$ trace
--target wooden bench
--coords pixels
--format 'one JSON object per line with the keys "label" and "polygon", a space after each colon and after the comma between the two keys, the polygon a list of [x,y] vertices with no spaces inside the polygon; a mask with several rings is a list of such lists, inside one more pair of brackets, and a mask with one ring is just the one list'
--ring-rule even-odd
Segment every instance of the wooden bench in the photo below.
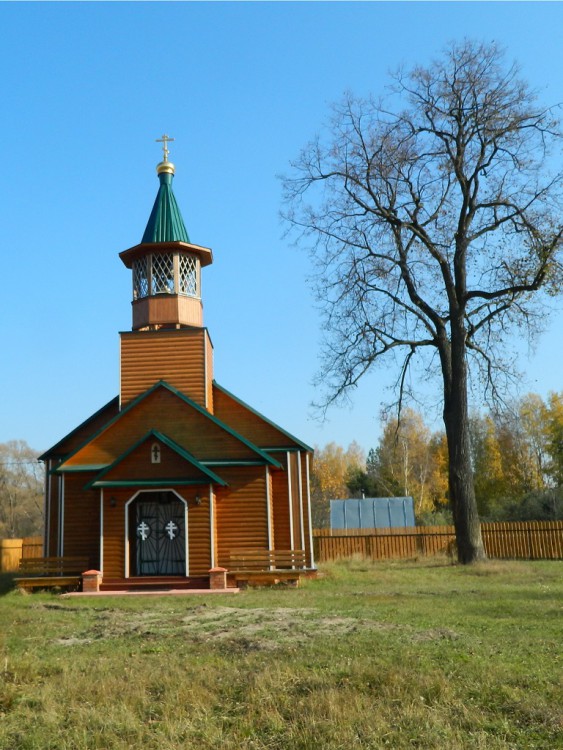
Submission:
{"label": "wooden bench", "polygon": [[80,587],[82,580],[82,573],[89,569],[89,561],[88,557],[68,556],[61,557],[23,558],[20,562],[18,574],[15,579],[16,586],[25,589],[62,587]]}
{"label": "wooden bench", "polygon": [[233,579],[237,586],[256,585],[272,585],[284,582],[290,585],[298,585],[301,572],[306,571],[306,558],[304,550],[278,550],[256,549],[241,549],[232,552],[229,559],[228,575]]}
{"label": "wooden bench", "polygon": [[229,570],[246,571],[292,570],[305,569],[306,567],[305,550],[278,550],[256,549],[242,549],[231,552],[230,559],[230,566]]}

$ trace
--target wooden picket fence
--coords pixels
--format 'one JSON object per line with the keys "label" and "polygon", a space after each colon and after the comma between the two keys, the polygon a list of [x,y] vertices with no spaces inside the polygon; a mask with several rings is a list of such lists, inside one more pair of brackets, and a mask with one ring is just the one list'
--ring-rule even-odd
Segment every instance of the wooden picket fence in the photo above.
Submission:
{"label": "wooden picket fence", "polygon": [[43,556],[43,537],[26,537],[28,538],[6,539],[0,540],[0,572],[13,572],[18,570],[21,559],[38,558]]}
{"label": "wooden picket fence", "polygon": [[[340,530],[320,529],[313,530],[313,539],[316,562],[322,562],[358,556],[374,560],[393,559],[406,559],[439,554],[450,554],[455,558],[455,534],[453,526],[425,526],[427,527]],[[483,523],[481,527],[484,546],[489,559],[525,559],[534,560],[547,559],[556,560],[563,559],[563,521],[548,522],[523,522]]]}

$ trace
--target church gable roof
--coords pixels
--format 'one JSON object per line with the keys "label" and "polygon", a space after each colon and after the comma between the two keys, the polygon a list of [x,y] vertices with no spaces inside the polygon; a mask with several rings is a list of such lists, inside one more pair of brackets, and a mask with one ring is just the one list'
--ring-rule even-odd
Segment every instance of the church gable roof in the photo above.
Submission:
{"label": "church gable roof", "polygon": [[265,464],[280,466],[273,458],[187,397],[166,383],[160,381],[130,403],[95,435],[75,451],[57,468],[57,472],[80,471],[105,468],[112,464],[128,449],[152,429],[166,435],[178,445],[195,456],[202,463],[212,462],[214,465],[237,462]]}
{"label": "church gable roof", "polygon": [[38,460],[44,461],[50,458],[65,456],[75,450],[102,427],[118,414],[119,410],[119,397],[117,396],[106,404],[80,424],[64,437],[40,456]]}
{"label": "church gable roof", "polygon": [[215,415],[230,425],[240,433],[265,450],[274,449],[296,450],[296,448],[312,453],[312,448],[264,416],[213,380],[213,399]]}
{"label": "church gable roof", "polygon": [[194,456],[168,437],[156,430],[151,430],[122,454],[109,466],[101,471],[85,488],[138,485],[143,484],[147,486],[153,484],[160,486],[173,485],[190,485],[214,483],[224,487],[228,484],[216,474],[200,463]]}

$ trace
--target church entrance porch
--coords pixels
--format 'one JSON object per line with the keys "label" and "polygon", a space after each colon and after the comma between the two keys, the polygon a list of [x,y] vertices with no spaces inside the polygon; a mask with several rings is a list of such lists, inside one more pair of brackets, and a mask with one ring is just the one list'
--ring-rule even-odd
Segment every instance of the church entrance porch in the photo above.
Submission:
{"label": "church entrance porch", "polygon": [[173,491],[158,491],[156,492],[140,492],[127,503],[127,537],[129,552],[127,577],[188,577],[187,530],[187,503]]}

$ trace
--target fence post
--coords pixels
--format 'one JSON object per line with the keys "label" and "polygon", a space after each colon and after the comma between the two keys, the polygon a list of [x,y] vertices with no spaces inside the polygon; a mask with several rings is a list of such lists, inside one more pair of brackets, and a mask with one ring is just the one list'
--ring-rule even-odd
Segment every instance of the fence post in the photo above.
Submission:
{"label": "fence post", "polygon": [[529,560],[534,559],[533,549],[532,530],[529,523],[527,527],[527,532],[528,552],[528,556]]}

